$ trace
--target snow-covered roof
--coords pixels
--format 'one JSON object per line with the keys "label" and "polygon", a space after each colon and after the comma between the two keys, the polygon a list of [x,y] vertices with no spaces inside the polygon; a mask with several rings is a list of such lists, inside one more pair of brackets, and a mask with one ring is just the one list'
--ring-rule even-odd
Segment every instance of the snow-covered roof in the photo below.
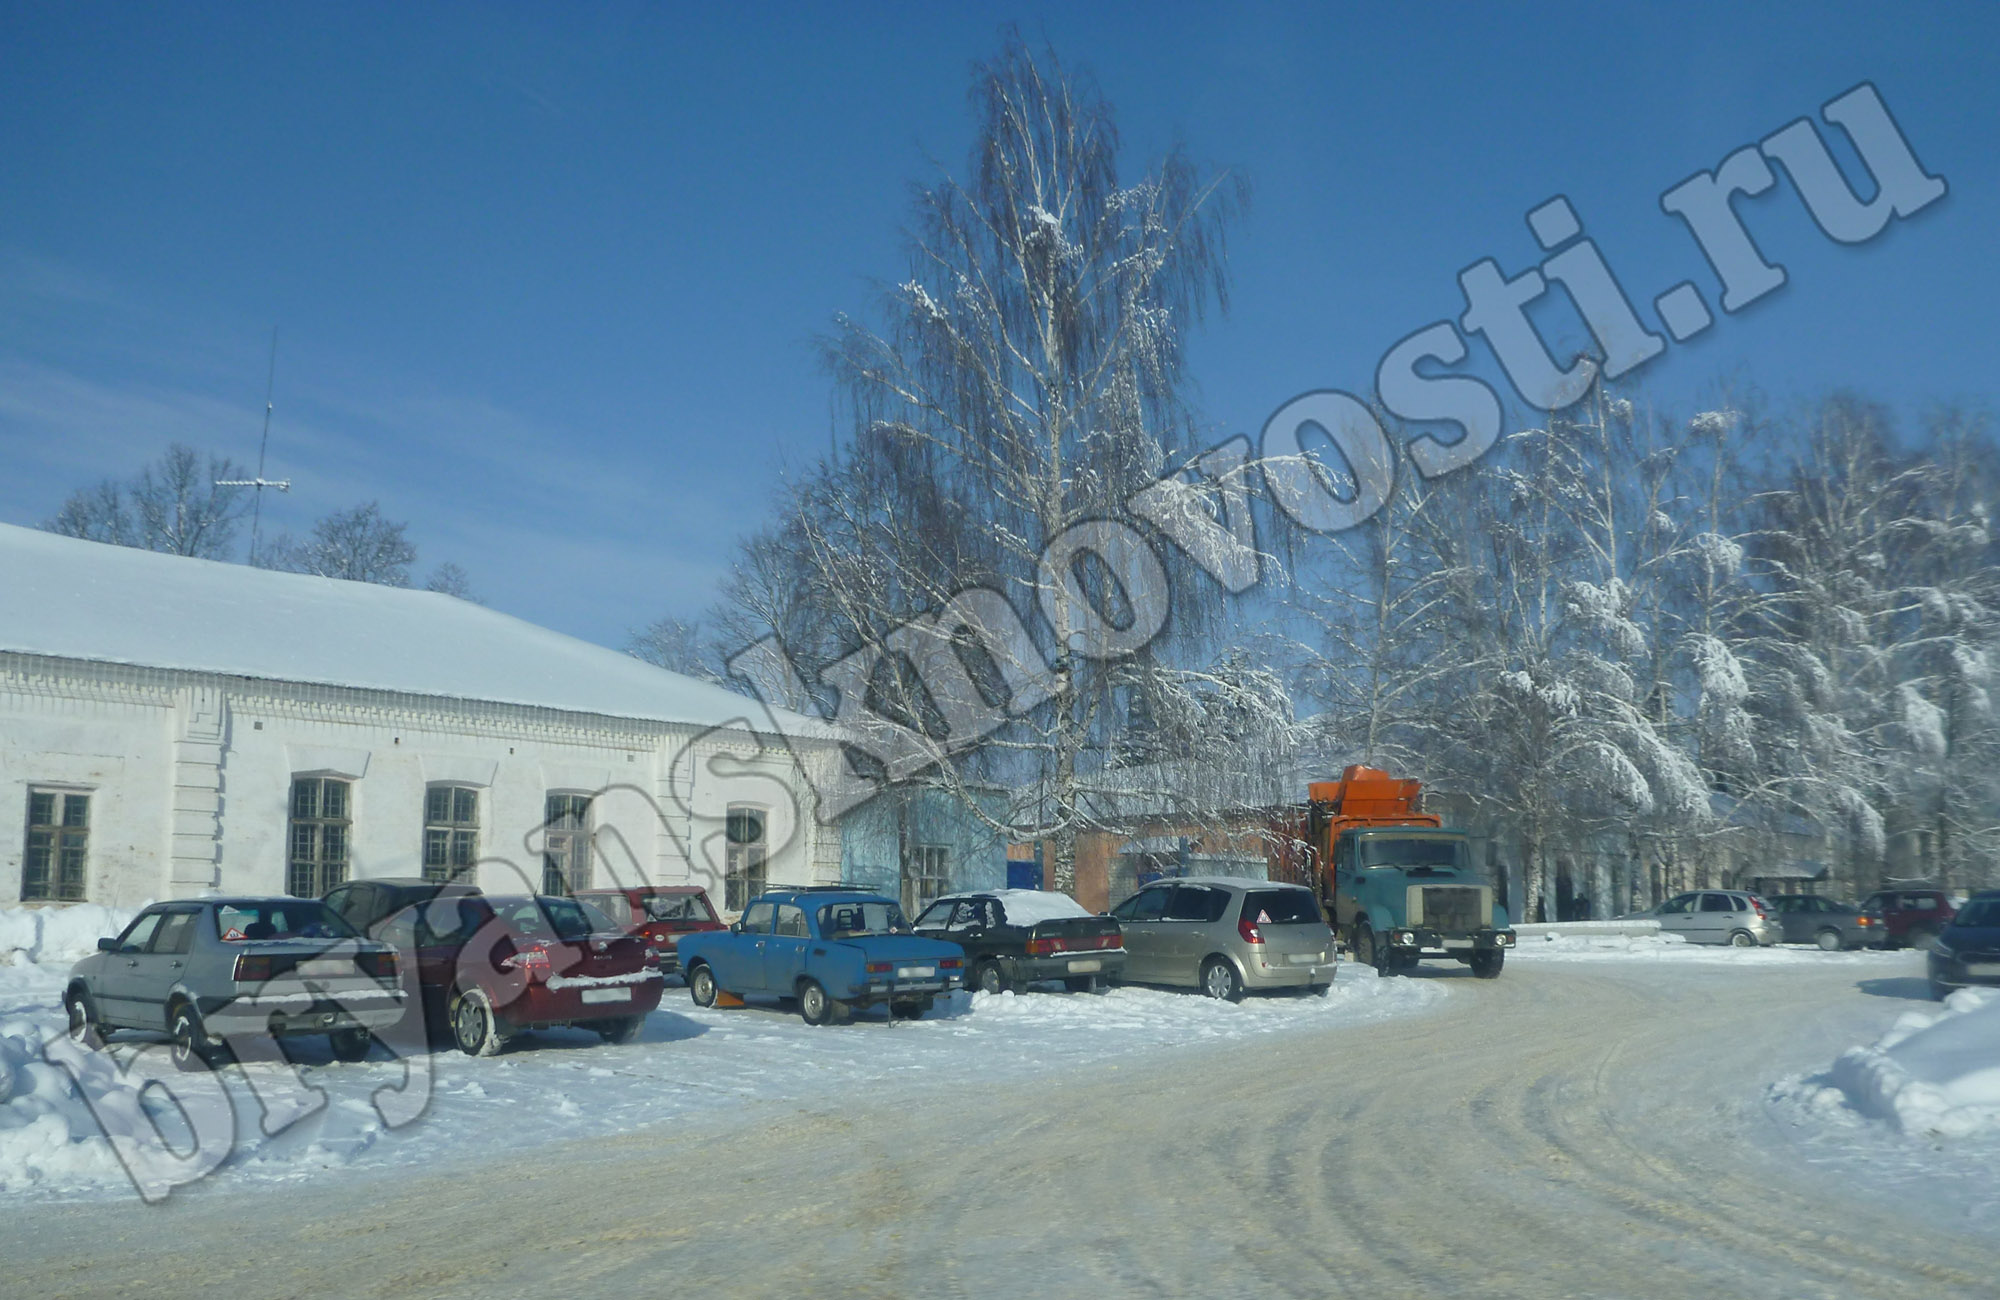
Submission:
{"label": "snow-covered roof", "polygon": [[[770,730],[762,704],[735,693],[452,596],[159,554],[0,524],[0,650],[62,658],[538,707],[623,718],[713,726],[741,721],[759,730]],[[779,724],[794,734],[826,734],[824,724],[780,713]]]}

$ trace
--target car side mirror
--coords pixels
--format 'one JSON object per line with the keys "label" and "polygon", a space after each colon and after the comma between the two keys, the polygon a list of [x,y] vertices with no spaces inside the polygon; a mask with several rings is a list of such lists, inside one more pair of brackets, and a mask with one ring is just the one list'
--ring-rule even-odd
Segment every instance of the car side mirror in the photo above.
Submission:
{"label": "car side mirror", "polygon": [[118,948],[118,940],[114,937],[99,937],[96,942],[96,949],[101,952],[115,952]]}
{"label": "car side mirror", "polygon": [[742,924],[740,920],[730,924],[728,928],[731,933],[736,933],[740,934],[742,931]]}

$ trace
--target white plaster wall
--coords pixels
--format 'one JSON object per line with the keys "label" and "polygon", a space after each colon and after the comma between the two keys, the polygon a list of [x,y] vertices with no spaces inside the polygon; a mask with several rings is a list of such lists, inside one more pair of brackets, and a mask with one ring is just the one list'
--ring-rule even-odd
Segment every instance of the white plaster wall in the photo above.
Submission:
{"label": "white plaster wall", "polygon": [[[549,716],[498,706],[418,699],[399,712],[377,698],[346,701],[325,688],[222,682],[223,716],[215,887],[225,892],[276,893],[284,888],[290,789],[295,774],[324,773],[351,779],[350,876],[420,875],[425,789],[442,779],[480,789],[480,885],[494,892],[540,886],[544,800],[551,789],[593,794],[594,884],[695,883],[721,898],[723,815],[731,801],[811,809],[811,797],[787,750],[707,737],[695,743],[704,761],[688,762],[692,728]],[[177,737],[185,726],[171,674],[143,674],[143,684],[120,678],[121,671],[76,664],[74,678],[0,676],[0,902],[18,899],[28,787],[43,782],[92,789],[89,900],[127,906],[171,894]],[[773,880],[821,879],[828,832],[801,814],[770,858]],[[183,810],[181,848],[185,881],[188,815]]]}

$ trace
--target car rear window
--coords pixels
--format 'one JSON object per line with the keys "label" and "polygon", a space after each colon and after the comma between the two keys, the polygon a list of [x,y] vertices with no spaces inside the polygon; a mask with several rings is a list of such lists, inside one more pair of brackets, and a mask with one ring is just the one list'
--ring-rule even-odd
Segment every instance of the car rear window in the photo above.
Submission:
{"label": "car rear window", "polygon": [[818,913],[819,930],[825,938],[834,939],[849,937],[908,933],[909,929],[897,904],[885,901],[850,901],[823,906]]}
{"label": "car rear window", "polygon": [[217,935],[226,942],[238,942],[294,938],[357,938],[355,931],[333,911],[317,900],[293,899],[220,904],[214,912]]}
{"label": "car rear window", "polygon": [[1246,893],[1239,919],[1255,924],[1324,924],[1318,904],[1309,891],[1302,890],[1257,890]]}
{"label": "car rear window", "polygon": [[684,895],[653,895],[643,898],[642,909],[652,920],[708,922],[716,918],[704,894],[689,894]]}

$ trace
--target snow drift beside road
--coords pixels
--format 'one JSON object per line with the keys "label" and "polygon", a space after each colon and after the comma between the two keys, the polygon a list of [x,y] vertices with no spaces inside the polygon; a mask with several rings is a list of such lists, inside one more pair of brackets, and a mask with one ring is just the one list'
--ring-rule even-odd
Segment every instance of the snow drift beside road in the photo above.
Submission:
{"label": "snow drift beside road", "polygon": [[1776,1096],[1793,1098],[1818,1111],[1844,1106],[1868,1118],[1884,1121],[1905,1134],[1957,1138],[2000,1135],[2000,991],[1969,989],[1956,992],[1936,1011],[1906,1011],[1878,1041],[1845,1051],[1825,1074],[1777,1087]]}
{"label": "snow drift beside road", "polygon": [[0,966],[19,962],[36,963],[74,962],[94,951],[97,938],[118,935],[140,909],[120,909],[87,903],[60,907],[0,909]]}

